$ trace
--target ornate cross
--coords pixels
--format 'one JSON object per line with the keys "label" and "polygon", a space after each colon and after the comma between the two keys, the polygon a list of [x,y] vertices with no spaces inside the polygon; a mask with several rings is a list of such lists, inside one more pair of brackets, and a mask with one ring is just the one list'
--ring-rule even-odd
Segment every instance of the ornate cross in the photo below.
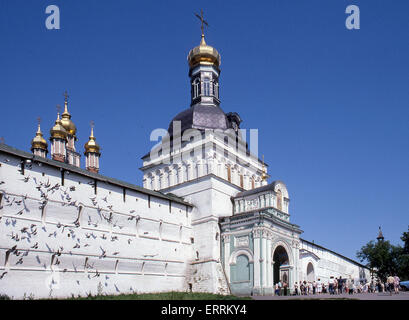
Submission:
{"label": "ornate cross", "polygon": [[65,97],[65,101],[67,101],[69,96],[66,90],[63,95]]}
{"label": "ornate cross", "polygon": [[37,117],[38,124],[39,126],[41,122],[41,118],[39,117]]}
{"label": "ornate cross", "polygon": [[204,36],[204,26],[205,24],[208,28],[209,27],[208,23],[204,20],[203,15],[203,10],[201,10],[201,14],[199,17],[199,15],[195,13],[196,17],[200,19],[201,23],[201,28],[202,36]]}
{"label": "ornate cross", "polygon": [[93,120],[91,120],[90,123],[91,128],[93,129],[95,124]]}
{"label": "ornate cross", "polygon": [[58,103],[56,106],[56,108],[59,115],[61,108],[61,107]]}

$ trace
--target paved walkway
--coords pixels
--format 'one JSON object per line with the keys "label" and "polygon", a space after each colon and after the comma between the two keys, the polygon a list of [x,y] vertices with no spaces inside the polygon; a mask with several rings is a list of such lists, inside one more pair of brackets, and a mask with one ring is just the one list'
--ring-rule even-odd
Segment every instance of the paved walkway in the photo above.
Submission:
{"label": "paved walkway", "polygon": [[282,300],[301,299],[305,300],[314,299],[341,299],[345,298],[349,299],[370,300],[409,300],[409,291],[404,292],[400,292],[399,294],[394,294],[390,295],[389,293],[360,293],[351,295],[347,294],[332,295],[328,294],[313,295],[291,296],[253,296],[253,300]]}

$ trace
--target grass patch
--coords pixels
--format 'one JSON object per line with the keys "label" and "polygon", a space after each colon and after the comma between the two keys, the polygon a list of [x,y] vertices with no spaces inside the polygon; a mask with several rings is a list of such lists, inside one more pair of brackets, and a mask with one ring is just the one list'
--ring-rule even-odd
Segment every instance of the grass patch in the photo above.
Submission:
{"label": "grass patch", "polygon": [[76,297],[70,298],[67,300],[253,300],[249,297],[239,297],[232,295],[222,295],[207,293],[199,293],[177,292],[165,292],[161,293],[132,294],[108,295],[96,295],[94,296],[90,295],[86,297]]}

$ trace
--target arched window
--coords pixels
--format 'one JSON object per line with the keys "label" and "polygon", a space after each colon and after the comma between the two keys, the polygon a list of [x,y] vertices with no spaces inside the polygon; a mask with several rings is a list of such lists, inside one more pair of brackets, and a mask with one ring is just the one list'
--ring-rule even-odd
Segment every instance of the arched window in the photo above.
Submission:
{"label": "arched window", "polygon": [[192,86],[192,97],[193,99],[197,98],[200,94],[200,82],[198,78],[197,78],[193,81]]}
{"label": "arched window", "polygon": [[214,82],[213,93],[213,95],[217,98],[219,98],[219,84],[216,82]]}
{"label": "arched window", "polygon": [[278,210],[282,210],[282,194],[280,189],[278,189],[277,192],[277,208]]}
{"label": "arched window", "polygon": [[210,80],[207,78],[205,78],[204,81],[204,95],[206,96],[210,96]]}
{"label": "arched window", "polygon": [[236,270],[234,280],[238,282],[241,281],[250,281],[250,266],[248,257],[245,255],[240,255],[237,257],[236,264]]}

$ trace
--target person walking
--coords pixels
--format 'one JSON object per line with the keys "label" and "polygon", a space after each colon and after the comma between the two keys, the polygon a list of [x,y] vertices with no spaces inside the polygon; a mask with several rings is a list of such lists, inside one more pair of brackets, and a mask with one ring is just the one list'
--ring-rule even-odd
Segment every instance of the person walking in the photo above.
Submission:
{"label": "person walking", "polygon": [[342,294],[343,285],[343,281],[341,277],[341,275],[338,280],[338,288],[339,294]]}
{"label": "person walking", "polygon": [[397,276],[395,276],[394,279],[394,284],[395,294],[399,294],[400,280],[401,279]]}
{"label": "person walking", "polygon": [[395,280],[393,276],[390,275],[387,279],[387,289],[390,293],[390,295],[392,295],[392,291],[393,289]]}
{"label": "person walking", "polygon": [[329,291],[329,292],[332,296],[334,293],[334,277],[332,276],[331,275],[328,283]]}
{"label": "person walking", "polygon": [[350,296],[352,294],[353,296],[354,290],[354,282],[351,278],[349,284],[349,292]]}
{"label": "person walking", "polygon": [[317,283],[317,293],[320,294],[322,293],[322,284],[320,278],[318,278]]}

